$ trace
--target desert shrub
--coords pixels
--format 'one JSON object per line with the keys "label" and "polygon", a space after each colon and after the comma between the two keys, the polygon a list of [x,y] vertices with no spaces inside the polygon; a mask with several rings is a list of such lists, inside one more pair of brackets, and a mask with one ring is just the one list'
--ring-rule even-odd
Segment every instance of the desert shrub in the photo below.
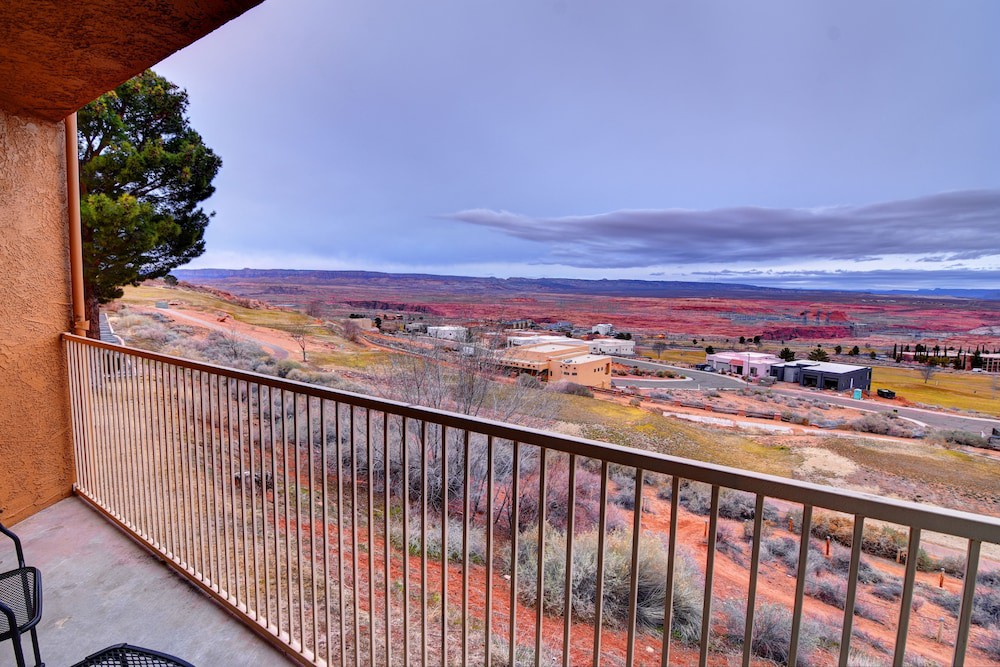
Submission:
{"label": "desert shrub", "polygon": [[718,552],[728,555],[733,561],[740,565],[745,565],[744,555],[741,545],[734,538],[731,531],[728,526],[719,525],[717,529],[716,534],[716,548]]}
{"label": "desert shrub", "polygon": [[[859,559],[858,576],[858,583],[865,584],[878,584],[883,582],[885,578],[881,571],[872,566],[870,562],[864,558]],[[833,551],[830,559],[830,563],[833,570],[841,574],[845,574],[849,573],[850,565],[850,552],[842,549],[837,549]]]}
{"label": "desert shrub", "polygon": [[[492,649],[490,667],[527,667],[535,665],[535,654],[534,645],[527,645],[519,642],[515,648],[514,663],[509,662],[509,648],[510,644],[507,637],[494,634],[492,638]],[[545,667],[554,667],[560,663],[557,658],[543,642],[539,663]]]}
{"label": "desert shrub", "polygon": [[1000,663],[1000,632],[992,631],[983,634],[973,646],[987,655],[990,659]]}
{"label": "desert shrub", "polygon": [[[463,522],[457,518],[448,518],[448,545],[447,554],[449,562],[463,562]],[[426,536],[427,553],[429,558],[440,561],[443,552],[441,524],[438,519],[429,519]],[[469,535],[469,552],[470,562],[484,564],[487,558],[485,539],[485,533],[470,526]],[[421,553],[420,517],[411,517],[410,522],[408,553],[416,555]],[[392,528],[391,542],[399,549],[403,544],[402,524],[394,524]]]}
{"label": "desert shrub", "polygon": [[[753,494],[724,488],[720,493],[719,504],[719,515],[725,518],[737,520],[753,520],[755,516],[755,504],[756,500]],[[767,521],[778,521],[778,512],[773,507],[765,502],[763,512],[763,518]]]}
{"label": "desert shrub", "polygon": [[849,654],[848,663],[852,667],[885,667],[886,662],[882,657],[863,651],[852,648]]}
{"label": "desert shrub", "polygon": [[890,649],[885,645],[881,639],[862,630],[855,629],[852,634],[852,637],[859,639],[876,651],[883,654],[887,654],[890,653]]}
{"label": "desert shrub", "polygon": [[[787,608],[771,603],[764,603],[755,609],[753,626],[751,633],[751,650],[754,655],[781,664],[787,664],[791,636],[792,614]],[[740,643],[744,637],[746,618],[745,604],[731,599],[722,605],[723,625],[723,633],[726,639],[734,643]],[[821,631],[819,626],[811,619],[803,619],[800,629],[797,665],[809,664],[812,656],[819,646]]]}
{"label": "desert shrub", "polygon": [[894,437],[904,437],[908,438],[919,437],[919,430],[911,423],[901,419],[893,413],[878,412],[880,413],[868,413],[850,423],[851,428],[856,431],[881,435],[886,435]]}
{"label": "desert shrub", "polygon": [[902,594],[903,587],[901,583],[897,581],[892,581],[875,585],[872,590],[872,594],[881,599],[891,601],[899,600]]}
{"label": "desert shrub", "polygon": [[567,381],[559,381],[548,385],[548,390],[559,393],[592,398],[593,394],[592,390],[585,386],[580,384]]}
{"label": "desert shrub", "polygon": [[[560,530],[565,530],[567,524],[569,503],[569,474],[568,457],[564,454],[550,454],[547,461],[546,496],[546,522]],[[582,464],[577,466],[575,489],[575,505],[574,524],[576,533],[589,530],[598,525],[600,510],[600,478],[593,466]],[[538,522],[539,512],[539,492],[538,463],[536,459],[528,464],[522,463],[522,484],[519,499],[519,525],[522,530]],[[622,512],[618,507],[609,505],[607,512],[607,525],[609,530],[623,526],[626,522]],[[513,517],[507,512],[500,512],[497,527],[509,532],[509,520]],[[459,481],[462,477],[461,466],[450,465]],[[523,475],[526,468],[531,471],[529,475]]]}
{"label": "desert shrub", "polygon": [[942,430],[934,432],[931,436],[931,439],[937,442],[966,446],[985,448],[988,444],[988,439],[979,434],[967,431],[959,430]]}
{"label": "desert shrub", "polygon": [[634,477],[622,476],[616,476],[615,480],[617,488],[610,494],[609,501],[624,509],[629,510],[635,509],[635,481]]}
{"label": "desert shrub", "polygon": [[841,581],[824,578],[819,580],[814,579],[807,582],[805,590],[805,594],[827,604],[843,609],[845,605],[846,593],[846,584]]}
{"label": "desert shrub", "polygon": [[[973,604],[971,622],[982,627],[1000,627],[1000,590],[979,587],[973,599]],[[941,589],[933,588],[928,591],[933,602],[944,609],[957,618],[961,605],[961,596]]]}
{"label": "desert shrub", "polygon": [[516,382],[518,386],[533,389],[541,389],[542,387],[541,381],[536,376],[524,373],[518,375]]}
{"label": "desert shrub", "polygon": [[[667,553],[662,543],[653,536],[647,535],[639,543],[637,622],[642,627],[661,628],[664,621],[664,605],[666,597]],[[621,628],[627,621],[629,614],[632,536],[629,531],[619,530],[606,535],[603,614],[606,624]],[[702,595],[701,574],[690,555],[684,549],[676,552],[672,634],[679,640],[686,643],[696,642],[700,634]],[[592,621],[596,614],[597,559],[598,536],[595,530],[575,537],[571,604],[575,618]],[[543,558],[544,586],[541,596],[545,611],[558,615],[564,613],[565,534],[547,528],[545,535],[545,552]],[[519,596],[528,604],[535,604],[538,596],[536,575],[538,554],[537,530],[523,533],[518,548]]]}
{"label": "desert shrub", "polygon": [[[980,572],[977,576],[977,583],[980,585],[995,588],[1000,588],[1000,570],[992,570],[994,571]],[[965,565],[963,560],[962,567],[963,573]]]}
{"label": "desert shrub", "polygon": [[703,515],[707,515],[710,513],[711,505],[710,487],[706,484],[698,483],[687,483],[681,485],[679,503],[694,514]]}
{"label": "desert shrub", "polygon": [[776,559],[791,567],[790,563],[797,564],[798,554],[798,544],[794,539],[786,537],[776,537],[762,541],[761,549],[761,560],[767,562]]}

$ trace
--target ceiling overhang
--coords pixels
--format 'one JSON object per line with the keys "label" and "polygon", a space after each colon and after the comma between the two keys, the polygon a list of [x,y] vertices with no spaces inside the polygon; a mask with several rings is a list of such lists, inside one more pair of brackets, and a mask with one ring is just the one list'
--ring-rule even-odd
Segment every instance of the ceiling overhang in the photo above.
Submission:
{"label": "ceiling overhang", "polygon": [[0,3],[0,109],[19,115],[59,121],[102,94],[162,60],[260,3],[261,0],[26,0]]}

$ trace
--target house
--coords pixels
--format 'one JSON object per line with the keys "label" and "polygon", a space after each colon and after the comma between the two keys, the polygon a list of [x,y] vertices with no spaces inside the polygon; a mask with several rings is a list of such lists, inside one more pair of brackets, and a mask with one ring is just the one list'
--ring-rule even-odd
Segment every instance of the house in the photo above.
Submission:
{"label": "house", "polygon": [[503,366],[537,376],[546,381],[566,380],[591,387],[611,388],[611,360],[609,356],[590,354],[588,342],[568,340],[564,338],[560,341],[518,346],[509,349],[498,359]]}
{"label": "house", "polygon": [[595,338],[587,342],[588,343],[591,354],[598,354],[624,356],[633,356],[635,353],[635,341],[622,339],[610,338]]}
{"label": "house", "polygon": [[768,375],[770,367],[782,361],[779,357],[770,354],[753,352],[742,352],[728,351],[706,355],[706,363],[718,372],[729,372],[749,378],[763,377]]}
{"label": "house", "polygon": [[460,326],[427,326],[427,332],[428,336],[439,339],[453,341],[458,341],[463,342],[467,340],[468,334],[468,328]]}
{"label": "house", "polygon": [[807,360],[796,360],[772,365],[770,369],[770,375],[780,381],[797,383],[804,387],[811,387],[839,391],[848,391],[853,389],[870,390],[872,371],[871,367],[867,367],[836,363]]}
{"label": "house", "polygon": [[603,336],[607,336],[611,334],[614,330],[614,325],[607,323],[603,323],[601,324],[597,324],[592,327],[591,333],[595,333]]}

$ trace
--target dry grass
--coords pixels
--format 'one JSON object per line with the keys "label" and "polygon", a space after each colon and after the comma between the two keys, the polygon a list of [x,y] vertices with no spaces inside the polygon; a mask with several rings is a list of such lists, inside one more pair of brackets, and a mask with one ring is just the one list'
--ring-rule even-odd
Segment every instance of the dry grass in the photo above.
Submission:
{"label": "dry grass", "polygon": [[926,384],[919,370],[914,368],[881,367],[875,366],[873,370],[872,390],[887,388],[897,392],[899,396],[913,402],[950,408],[975,410],[994,415],[1000,415],[1000,376],[965,372],[955,372],[942,369],[936,372]]}
{"label": "dry grass", "polygon": [[148,285],[143,285],[136,287],[126,287],[124,296],[120,300],[123,304],[151,307],[158,301],[180,302],[196,310],[228,313],[239,322],[255,326],[260,326],[283,330],[287,330],[310,324],[314,321],[304,314],[293,311],[258,309],[247,308],[219,298],[207,293]]}

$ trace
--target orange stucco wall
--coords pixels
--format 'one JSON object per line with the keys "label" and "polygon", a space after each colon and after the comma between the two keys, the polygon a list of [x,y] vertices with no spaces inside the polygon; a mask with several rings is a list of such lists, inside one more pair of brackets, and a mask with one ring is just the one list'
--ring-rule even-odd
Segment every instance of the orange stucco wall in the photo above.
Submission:
{"label": "orange stucco wall", "polygon": [[0,110],[0,520],[9,525],[70,494],[73,466],[66,373],[59,337],[70,321],[70,297],[63,124],[17,117]]}

